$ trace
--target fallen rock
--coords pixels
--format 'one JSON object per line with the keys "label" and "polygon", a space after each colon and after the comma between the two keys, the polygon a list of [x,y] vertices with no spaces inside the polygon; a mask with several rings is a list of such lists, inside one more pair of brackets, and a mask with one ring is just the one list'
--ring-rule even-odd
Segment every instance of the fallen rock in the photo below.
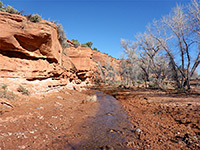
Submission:
{"label": "fallen rock", "polygon": [[88,96],[86,100],[88,102],[97,102],[97,96],[95,95],[91,95],[93,96]]}
{"label": "fallen rock", "polygon": [[80,79],[76,79],[75,82],[77,84],[81,84],[81,80]]}

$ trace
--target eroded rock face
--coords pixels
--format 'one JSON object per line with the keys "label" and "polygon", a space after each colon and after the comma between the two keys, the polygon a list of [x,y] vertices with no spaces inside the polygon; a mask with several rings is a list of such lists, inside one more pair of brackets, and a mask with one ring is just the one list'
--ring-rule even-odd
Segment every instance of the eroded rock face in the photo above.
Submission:
{"label": "eroded rock face", "polygon": [[[94,81],[95,75],[98,71],[98,67],[99,61],[103,67],[108,59],[108,55],[97,52],[89,48],[80,47],[76,48],[74,47],[72,42],[70,43],[71,47],[67,48],[63,51],[60,43],[56,25],[48,21],[42,20],[38,23],[31,22],[25,17],[21,15],[12,14],[0,11],[0,78],[17,78],[31,80],[41,80],[55,77],[56,80],[60,79],[64,84],[69,83],[79,84],[82,82],[88,84]],[[110,57],[111,65],[115,66],[119,65],[117,61],[114,58]]]}
{"label": "eroded rock face", "polygon": [[[60,75],[65,70],[61,67],[62,53],[62,48],[59,42],[58,37],[56,25],[50,22],[42,20],[41,22],[37,23],[30,22],[26,17],[19,15],[11,14],[0,11],[0,72],[0,77],[9,78],[7,77],[16,78],[23,78],[32,80],[37,79],[43,79],[51,77],[56,77]],[[69,61],[66,61],[65,64],[69,68],[71,67]]]}
{"label": "eroded rock face", "polygon": [[77,69],[73,62],[72,61],[67,55],[63,54],[62,57],[62,65],[61,65],[65,71],[67,71],[76,72],[77,70]]}
{"label": "eroded rock face", "polygon": [[[92,57],[95,62],[99,64],[100,63],[102,67],[102,71],[103,69],[104,71],[107,75],[106,79],[114,81],[121,81],[121,78],[119,73],[120,71],[120,60],[117,59],[107,55],[107,54],[102,53],[97,51],[93,51],[93,55]],[[115,75],[113,77],[109,77],[108,74],[110,73],[114,73]],[[113,68],[107,71],[105,70],[107,69],[104,69],[109,67]],[[98,68],[97,71],[98,72],[99,72]],[[106,66],[108,67],[105,67]]]}
{"label": "eroded rock face", "polygon": [[[119,71],[120,63],[120,61],[114,58],[100,52],[95,51],[90,48],[80,47],[76,48],[72,47],[68,48],[66,48],[65,51],[66,55],[70,58],[75,66],[76,70],[77,68],[76,73],[77,77],[83,81],[88,80],[92,81],[95,77],[97,72],[99,71],[98,68],[99,63],[102,65],[100,66],[104,66],[108,63],[115,69],[118,71]],[[116,80],[120,80],[120,77],[118,76],[114,79]]]}
{"label": "eroded rock face", "polygon": [[0,77],[7,78],[23,78],[31,80],[38,79],[45,79],[51,77],[56,77],[60,75],[63,71],[63,69],[55,63],[51,63],[51,64],[46,60],[38,59],[40,60],[30,60],[18,58],[10,58],[6,56],[4,56],[0,54]]}
{"label": "eroded rock face", "polygon": [[106,65],[108,63],[113,67],[117,69],[118,71],[120,68],[120,60],[117,59],[107,55],[108,54],[106,54],[93,50],[93,54],[92,57],[95,62],[100,62],[102,66]]}
{"label": "eroded rock face", "polygon": [[49,22],[42,20],[41,22],[37,23],[33,23],[29,21],[26,17],[19,15],[11,14],[3,12],[0,12],[0,53],[1,53],[8,56],[9,57],[15,57],[19,58],[20,57],[26,59],[46,59],[51,62],[53,62],[60,63],[61,59],[60,52],[61,54],[62,48],[58,40],[57,30],[55,25]]}
{"label": "eroded rock face", "polygon": [[71,59],[75,66],[77,70],[84,71],[95,70],[97,64],[92,60],[93,50],[89,49],[91,48],[77,47],[79,48],[69,47],[71,48],[66,48],[65,51],[67,56]]}

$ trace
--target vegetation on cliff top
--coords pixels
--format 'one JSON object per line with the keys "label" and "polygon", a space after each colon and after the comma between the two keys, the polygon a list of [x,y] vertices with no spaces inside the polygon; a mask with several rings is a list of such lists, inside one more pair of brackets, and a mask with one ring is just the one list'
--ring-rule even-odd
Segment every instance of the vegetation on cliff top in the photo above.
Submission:
{"label": "vegetation on cliff top", "polygon": [[[0,1],[0,11],[5,12],[9,12],[7,13],[22,15],[23,11],[19,11],[11,6],[9,5],[5,6],[7,5],[3,5],[3,2]],[[32,22],[36,23],[41,21],[41,16],[37,14],[32,14],[34,15],[25,15],[29,21],[30,20]]]}

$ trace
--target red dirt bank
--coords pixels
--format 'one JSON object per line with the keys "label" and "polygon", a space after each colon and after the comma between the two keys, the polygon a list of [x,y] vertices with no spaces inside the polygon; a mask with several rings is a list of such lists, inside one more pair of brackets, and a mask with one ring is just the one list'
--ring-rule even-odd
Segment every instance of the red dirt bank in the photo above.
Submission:
{"label": "red dirt bank", "polygon": [[[200,133],[200,124],[199,120],[200,108],[199,95],[188,96],[182,95],[166,95],[165,93],[154,91],[140,91],[118,90],[112,91],[106,90],[106,92],[114,94],[118,100],[116,102],[122,105],[123,110],[111,102],[103,106],[98,102],[87,101],[87,97],[93,93],[88,91],[83,93],[64,89],[59,92],[54,92],[47,94],[18,98],[14,101],[10,101],[3,99],[0,100],[8,103],[1,103],[0,134],[0,147],[2,150],[13,149],[64,149],[68,150],[75,149],[150,149],[154,150],[159,149],[163,150],[170,149],[199,149]],[[118,112],[123,112],[124,109],[127,114],[129,121],[124,120]],[[101,120],[101,117],[111,119],[110,121]],[[109,96],[103,95],[98,98],[106,98]],[[112,117],[115,118],[113,123]],[[107,98],[103,101],[107,102]],[[100,109],[102,113],[98,113]],[[13,108],[8,105],[9,103]]]}
{"label": "red dirt bank", "polygon": [[133,138],[133,141],[128,144],[134,149],[153,149],[151,150],[160,149],[164,150],[169,149],[183,149],[181,150],[190,149],[196,149],[196,150],[200,148],[200,95],[196,94],[192,95],[174,94],[167,94],[163,92],[155,91],[150,91],[138,90],[134,91],[128,90],[105,90],[106,92],[111,94],[115,96],[120,102],[124,109],[127,113],[131,122],[135,129],[140,129],[141,131],[137,138]]}

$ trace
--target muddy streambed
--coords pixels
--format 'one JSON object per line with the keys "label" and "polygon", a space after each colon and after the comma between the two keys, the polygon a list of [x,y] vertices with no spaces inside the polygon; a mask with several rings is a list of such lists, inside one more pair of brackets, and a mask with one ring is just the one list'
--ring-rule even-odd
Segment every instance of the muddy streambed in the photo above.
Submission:
{"label": "muddy streambed", "polygon": [[[62,91],[49,93],[45,95],[26,97],[19,97],[15,100],[9,101],[5,99],[0,99],[0,150],[17,150],[26,149],[30,150],[34,149],[51,150],[78,150],[82,149],[93,150],[112,150],[141,149],[189,149],[199,149],[200,134],[199,114],[200,110],[199,99],[199,95],[191,95],[187,96],[175,95],[176,97],[168,95],[152,95],[156,91],[150,91],[150,95],[146,92],[140,93],[127,91],[118,94],[118,100],[101,92],[88,91],[83,93],[77,91],[63,90]],[[97,95],[97,100],[87,100],[92,95]],[[5,103],[11,104],[11,107]],[[110,91],[109,94],[114,94]]]}
{"label": "muddy streambed", "polygon": [[[68,91],[64,90],[62,91],[48,94],[40,97],[36,96],[30,97],[26,97],[23,99],[19,99],[12,101],[7,101],[12,107],[6,105],[0,104],[1,115],[0,116],[0,150],[4,150],[13,149],[17,150],[24,149],[31,149],[53,150],[57,149],[62,150],[78,150],[83,149],[93,150],[97,149],[108,150],[116,149],[115,150],[128,149],[127,145],[131,139],[135,136],[136,130],[133,130],[127,116],[119,102],[111,96],[104,94],[101,92],[91,92],[97,96],[97,101],[87,101],[88,95],[87,93],[82,93],[74,91]],[[3,98],[1,101],[6,101]]]}
{"label": "muddy streambed", "polygon": [[127,115],[118,101],[113,97],[105,94],[101,92],[96,92],[97,98],[97,103],[99,103],[100,104],[96,113],[95,116],[89,117],[78,127],[78,131],[79,137],[80,139],[77,138],[77,143],[76,140],[71,140],[73,141],[68,140],[68,147],[71,147],[71,149],[87,149],[91,150],[96,149],[103,149],[107,150],[120,149],[128,149],[127,144],[131,138],[131,137],[135,136],[135,132],[132,128]]}

